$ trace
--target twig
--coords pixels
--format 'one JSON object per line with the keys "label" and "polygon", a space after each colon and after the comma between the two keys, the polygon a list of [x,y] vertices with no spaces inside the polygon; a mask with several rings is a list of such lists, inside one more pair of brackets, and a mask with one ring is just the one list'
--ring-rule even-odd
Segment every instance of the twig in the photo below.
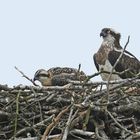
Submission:
{"label": "twig", "polygon": [[137,127],[136,121],[135,121],[134,117],[132,117],[132,121],[134,129],[134,132],[137,133],[138,132]]}
{"label": "twig", "polygon": [[134,133],[128,130],[119,123],[107,109],[106,111],[112,119],[116,124],[117,126],[123,130],[124,130],[128,133],[132,135],[134,135]]}
{"label": "twig", "polygon": [[75,134],[85,136],[92,138],[95,138],[95,133],[94,132],[86,131],[78,129],[74,129],[70,131],[71,135],[72,133]]}
{"label": "twig", "polygon": [[76,73],[79,73],[81,68],[81,64],[79,64],[78,67],[78,72]]}
{"label": "twig", "polygon": [[95,127],[95,132],[97,139],[102,140],[108,140],[108,139],[105,134],[105,137],[100,136],[100,131],[102,130],[99,130],[104,128],[101,128],[105,126],[100,126],[94,118],[92,121]]}
{"label": "twig", "polygon": [[[25,127],[17,132],[15,136],[17,136],[28,131],[36,128],[40,126],[45,125],[45,123],[49,122],[50,121],[54,118],[54,115],[49,116],[47,119],[46,119],[36,124],[35,124],[32,126]],[[15,137],[11,137],[13,138],[10,138],[10,140],[11,140]]]}
{"label": "twig", "polygon": [[66,124],[66,129],[65,127],[64,133],[62,139],[63,140],[67,140],[68,132],[69,134],[69,129],[72,119],[73,109],[74,111],[73,107],[73,105],[70,110],[70,112],[68,120]]}
{"label": "twig", "polygon": [[127,46],[129,42],[130,36],[128,36],[128,39],[123,49],[123,50],[115,63],[114,66],[113,66],[108,78],[107,91],[107,103],[109,100],[109,83],[114,70],[116,66],[122,57]]}
{"label": "twig", "polygon": [[14,134],[14,138],[15,140],[16,136],[18,121],[19,109],[19,102],[20,90],[18,94],[17,93],[16,104],[16,110],[15,123]]}
{"label": "twig", "polygon": [[71,126],[69,127],[73,128],[75,125],[76,124],[83,120],[83,119],[85,116],[87,112],[88,111],[83,111],[78,113],[78,111],[79,110],[76,111],[74,116],[76,116],[77,112],[78,114],[78,117],[74,118],[73,116],[72,119]]}
{"label": "twig", "polygon": [[20,70],[15,66],[15,68],[22,76],[23,77],[30,81],[34,86],[38,86],[34,81],[27,76]]}
{"label": "twig", "polygon": [[48,135],[52,128],[57,125],[58,122],[64,113],[65,113],[69,110],[70,106],[68,106],[68,107],[61,111],[56,117],[57,118],[54,118],[53,122],[47,127],[43,135],[41,140],[45,140],[48,139]]}
{"label": "twig", "polygon": [[87,111],[84,122],[83,123],[83,130],[86,130],[87,128],[87,127],[89,120],[91,111],[91,107],[89,106],[87,110]]}
{"label": "twig", "polygon": [[[131,78],[122,80],[110,81],[109,84],[120,84],[114,87],[111,87],[109,90],[110,93],[113,93],[115,90],[116,92],[121,90],[119,89],[124,86],[128,86],[132,84],[132,82],[136,83],[140,83],[140,79],[139,81],[138,77],[135,77]],[[108,90],[106,89],[104,89],[100,91],[95,91],[93,94],[86,96],[85,100],[82,102],[82,105],[84,106],[87,104],[85,103],[89,101],[89,100],[94,98],[100,96],[107,94]],[[95,84],[103,85],[107,85],[108,83],[105,81],[98,83]],[[107,102],[106,104],[108,104]]]}
{"label": "twig", "polygon": [[[88,81],[96,76],[97,76],[103,73],[110,74],[110,72],[106,71],[102,71],[104,70],[100,71],[91,75],[88,75],[86,79],[83,81],[83,85],[86,85]],[[127,69],[121,72],[112,72],[112,74],[121,75],[127,72],[129,69]]]}

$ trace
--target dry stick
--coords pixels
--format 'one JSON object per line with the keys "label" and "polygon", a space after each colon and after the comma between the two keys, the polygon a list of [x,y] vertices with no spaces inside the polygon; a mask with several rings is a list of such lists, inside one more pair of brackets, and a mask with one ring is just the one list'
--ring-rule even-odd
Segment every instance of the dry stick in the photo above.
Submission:
{"label": "dry stick", "polygon": [[18,122],[19,108],[19,102],[20,90],[18,94],[17,93],[16,102],[16,110],[15,123],[14,136],[14,140],[16,138],[17,128]]}
{"label": "dry stick", "polygon": [[100,136],[99,131],[100,127],[99,129],[99,125],[96,121],[96,120],[93,119],[92,121],[95,127],[95,134],[97,139],[102,140],[109,140],[106,138],[104,138]]}
{"label": "dry stick", "polygon": [[[87,112],[87,110],[81,112],[78,113],[78,111],[78,109],[73,116],[72,119],[71,126],[69,127],[73,128],[75,125],[76,124],[82,120],[83,120],[83,119],[85,116]],[[75,117],[77,114],[77,112],[78,114],[78,117],[75,118]]]}
{"label": "dry stick", "polygon": [[81,73],[80,75],[81,68],[81,64],[78,65],[77,75],[79,78],[81,84],[81,78],[80,80]]}
{"label": "dry stick", "polygon": [[[110,74],[110,72],[102,70],[103,71],[100,71],[91,75],[89,75],[85,81],[89,81],[90,79],[103,73]],[[112,72],[112,74],[122,75],[124,73],[128,71],[128,69],[125,70],[121,72]]]}
{"label": "dry stick", "polygon": [[[134,78],[130,78],[122,80],[110,81],[109,84],[120,84],[116,86],[109,89],[109,92],[110,90],[112,94],[112,91],[116,90],[117,91],[118,91],[120,87],[127,85],[127,87],[130,83],[131,85],[131,82],[135,81],[135,83],[139,83],[140,81],[140,79],[136,79],[139,77],[132,77]],[[103,89],[102,91],[97,91],[93,94],[86,96],[86,97],[82,103],[81,103],[84,107],[86,103],[87,102],[91,99],[95,98],[95,97],[107,94],[107,89]],[[97,82],[95,83],[94,81],[94,84],[100,85],[98,84],[103,85],[107,85],[107,82],[105,81],[101,81],[103,82]],[[108,104],[107,102],[106,104]]]}
{"label": "dry stick", "polygon": [[78,67],[78,73],[79,73],[81,68],[81,64],[79,64]]}
{"label": "dry stick", "polygon": [[27,76],[20,70],[15,66],[15,68],[20,74],[21,72],[22,77],[23,77],[30,81],[34,86],[38,86],[34,81]]}
{"label": "dry stick", "polygon": [[107,103],[109,100],[109,83],[114,70],[116,66],[122,57],[127,46],[129,42],[130,36],[128,36],[128,39],[125,45],[121,54],[120,55],[112,68],[112,69],[108,78],[107,85]]}
{"label": "dry stick", "polygon": [[[29,127],[27,128],[32,128],[28,130],[32,130],[31,129],[36,133],[36,136],[37,134],[39,138],[41,135],[38,129],[35,128],[34,125],[31,124],[31,122],[27,122],[29,121],[25,119],[27,118],[23,118],[20,114],[19,116],[21,120],[22,119],[24,123]],[[24,129],[25,127],[24,128],[19,130],[16,134],[16,136],[19,131]],[[36,125],[36,124],[35,123],[35,125]],[[26,130],[26,132],[27,132],[27,131]]]}
{"label": "dry stick", "polygon": [[[100,71],[91,75],[88,75],[86,79],[83,81],[83,85],[86,85],[90,79],[92,79],[94,77],[99,75],[103,73],[110,74],[110,72],[106,71]],[[121,72],[112,72],[112,74],[121,75],[128,71],[128,69],[125,70]]]}
{"label": "dry stick", "polygon": [[116,124],[118,126],[123,130],[124,130],[129,133],[129,134],[134,135],[134,133],[128,130],[119,123],[108,110],[106,110],[109,115]]}
{"label": "dry stick", "polygon": [[95,73],[91,75],[87,76],[87,78],[83,81],[83,85],[84,85],[92,78],[101,74],[103,72],[98,72],[96,73]]}
{"label": "dry stick", "polygon": [[[129,42],[130,36],[128,36],[128,39],[124,47],[122,52],[115,63],[111,71],[108,79],[107,90],[107,103],[109,100],[109,84],[112,74],[114,70],[114,69],[122,57],[127,46]],[[133,133],[130,131],[129,131],[120,124],[117,122],[117,121],[108,110],[106,110],[109,115],[120,128],[133,135],[135,133]]]}
{"label": "dry stick", "polygon": [[95,132],[86,131],[79,129],[74,129],[69,132],[72,134],[73,134],[85,136],[93,138],[95,138]]}
{"label": "dry stick", "polygon": [[67,123],[66,122],[66,127],[64,131],[64,133],[62,139],[63,140],[67,140],[67,138],[69,131],[70,123],[71,125],[73,111],[74,111],[73,107],[72,105],[70,112]]}
{"label": "dry stick", "polygon": [[[16,136],[21,135],[21,134],[33,129],[40,126],[45,125],[45,123],[49,122],[50,121],[54,118],[54,115],[51,115],[51,116],[44,120],[36,124],[35,124],[31,127],[32,126],[25,127],[17,132],[16,135]],[[14,137],[10,138],[10,140],[14,139],[12,138]]]}
{"label": "dry stick", "polygon": [[[39,107],[41,118],[41,120],[43,120],[42,113],[43,115],[42,111],[41,104],[39,100],[37,102]],[[32,88],[31,90],[32,90],[35,96],[35,99],[37,99],[36,95],[37,95],[36,91]]]}
{"label": "dry stick", "polygon": [[67,112],[69,110],[70,106],[68,106],[68,107],[61,111],[56,117],[56,119],[55,117],[51,124],[47,127],[43,135],[41,140],[45,140],[48,139],[48,135],[52,128],[54,128],[54,126],[56,126],[58,122],[61,118],[63,114]]}

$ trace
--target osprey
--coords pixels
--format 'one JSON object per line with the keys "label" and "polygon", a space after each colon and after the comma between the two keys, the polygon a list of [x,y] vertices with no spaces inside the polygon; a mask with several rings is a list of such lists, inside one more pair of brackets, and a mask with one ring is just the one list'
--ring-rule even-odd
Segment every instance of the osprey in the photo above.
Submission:
{"label": "osprey", "polygon": [[[120,37],[121,37],[120,33],[117,32],[110,28],[104,28],[99,35],[103,37],[103,41],[97,53],[95,53],[93,57],[95,65],[98,71],[104,71],[111,72],[113,67],[121,53],[123,52],[123,49],[120,44]],[[112,74],[110,80],[120,80],[122,79],[131,78],[135,76],[140,72],[140,61],[132,54],[126,50],[125,50],[121,58],[114,69],[113,73],[114,72],[119,73],[121,74]],[[101,78],[105,81],[107,81],[109,77],[109,74],[105,73],[101,73]],[[123,71],[124,71],[126,72],[123,73]],[[122,75],[121,73],[122,72]]]}
{"label": "osprey", "polygon": [[35,73],[33,81],[36,81],[37,80],[41,82],[42,86],[61,86],[65,85],[69,83],[69,80],[80,81],[82,81],[86,79],[86,76],[84,72],[82,71],[77,70],[77,69],[65,67],[61,68],[62,67],[53,67],[55,68],[51,68],[48,70],[40,69]]}

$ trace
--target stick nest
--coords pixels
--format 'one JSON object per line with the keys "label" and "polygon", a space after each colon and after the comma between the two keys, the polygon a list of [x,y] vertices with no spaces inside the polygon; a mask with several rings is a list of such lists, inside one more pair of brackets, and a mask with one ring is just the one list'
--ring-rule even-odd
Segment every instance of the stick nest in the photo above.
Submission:
{"label": "stick nest", "polygon": [[[8,85],[0,85],[0,139],[16,139],[35,140],[39,139],[43,140],[47,139],[52,140],[69,140],[73,139],[88,140],[120,140],[125,139],[127,140],[140,139],[140,80],[136,78],[119,81],[105,82],[85,82],[87,83],[74,82],[62,87],[49,87],[27,86],[22,85],[11,87],[6,86]],[[108,83],[109,85],[109,90],[105,88]],[[110,96],[107,99],[106,95]]]}

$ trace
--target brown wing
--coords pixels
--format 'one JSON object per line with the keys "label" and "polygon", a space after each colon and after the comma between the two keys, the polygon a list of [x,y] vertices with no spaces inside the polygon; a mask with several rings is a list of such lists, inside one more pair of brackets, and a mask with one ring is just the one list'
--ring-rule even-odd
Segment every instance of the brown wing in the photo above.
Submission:
{"label": "brown wing", "polygon": [[[50,69],[46,72],[52,73],[50,74],[53,75],[66,74],[74,74],[78,73],[78,72],[78,70],[74,68],[64,67],[63,68],[59,67],[55,67]],[[81,75],[85,75],[86,77],[86,74],[82,71],[79,72],[80,74]]]}
{"label": "brown wing", "polygon": [[76,69],[72,68],[65,67],[63,68],[59,67],[55,67],[48,70],[48,71],[53,73],[53,75],[57,75],[63,73],[72,73],[76,72]]}
{"label": "brown wing", "polygon": [[56,75],[54,76],[53,76],[51,80],[52,86],[63,86],[67,84],[68,84],[68,79],[67,79],[64,77],[60,75]]}
{"label": "brown wing", "polygon": [[110,46],[106,43],[102,43],[100,48],[99,49],[97,53],[95,53],[93,57],[94,63],[98,71],[99,71],[99,65],[105,65],[106,60],[108,59],[108,54],[110,50],[111,52],[111,50]]}
{"label": "brown wing", "polygon": [[94,54],[93,57],[94,63],[98,71],[99,71],[99,66],[96,59],[96,54]]}
{"label": "brown wing", "polygon": [[52,85],[55,86],[61,86],[65,85],[69,83],[69,80],[76,81],[86,80],[85,79],[87,77],[82,77],[83,79],[80,79],[82,78],[77,75],[73,73],[72,74],[68,74],[64,73],[59,75],[54,75],[52,78]]}
{"label": "brown wing", "polygon": [[[115,69],[118,72],[122,72],[126,70],[128,70],[128,71],[120,75],[120,77],[124,79],[128,78],[132,78],[133,77],[140,72],[140,61],[133,55],[129,52],[127,51],[125,51],[122,57],[116,66]],[[122,52],[118,52],[113,50],[114,51],[110,51],[108,55],[108,59],[112,66],[116,63],[117,60],[121,53]]]}

